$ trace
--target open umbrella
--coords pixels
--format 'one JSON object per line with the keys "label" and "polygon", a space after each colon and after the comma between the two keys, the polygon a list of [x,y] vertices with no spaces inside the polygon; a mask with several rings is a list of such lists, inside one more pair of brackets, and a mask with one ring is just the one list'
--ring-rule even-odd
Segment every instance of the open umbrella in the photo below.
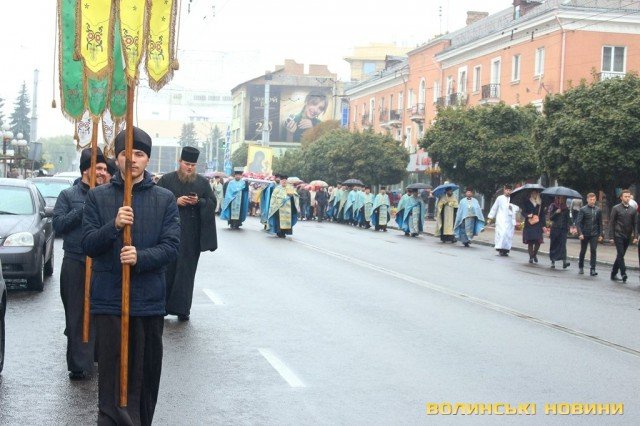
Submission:
{"label": "open umbrella", "polygon": [[438,197],[442,195],[447,191],[450,189],[452,190],[456,190],[460,187],[454,183],[446,183],[441,185],[440,185],[433,190],[432,194],[434,197]]}
{"label": "open umbrella", "polygon": [[432,189],[432,186],[424,183],[414,183],[407,186],[407,189],[414,189],[421,190],[428,189]]}
{"label": "open umbrella", "polygon": [[343,182],[344,185],[357,185],[364,186],[364,184],[361,180],[357,179],[348,179]]}
{"label": "open umbrella", "polygon": [[510,203],[514,204],[522,208],[523,208],[524,202],[529,198],[532,191],[536,190],[541,193],[545,188],[544,186],[537,184],[526,184],[512,191],[510,199]]}
{"label": "open umbrella", "polygon": [[314,180],[310,182],[310,185],[316,187],[328,187],[328,185],[325,181],[319,180]]}
{"label": "open umbrella", "polygon": [[289,177],[287,180],[287,182],[295,185],[301,182],[303,182],[301,178],[293,176],[295,177]]}
{"label": "open umbrella", "polygon": [[551,187],[547,188],[543,191],[542,191],[541,195],[549,197],[562,196],[569,198],[582,198],[582,195],[578,192],[570,188],[565,187],[561,186]]}

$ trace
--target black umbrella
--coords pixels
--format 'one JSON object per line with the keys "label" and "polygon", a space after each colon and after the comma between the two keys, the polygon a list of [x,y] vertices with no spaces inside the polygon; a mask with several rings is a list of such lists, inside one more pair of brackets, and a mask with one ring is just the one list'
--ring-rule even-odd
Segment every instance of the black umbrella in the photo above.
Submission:
{"label": "black umbrella", "polygon": [[553,187],[549,187],[540,193],[544,196],[552,197],[559,196],[563,196],[569,198],[582,198],[582,195],[578,192],[570,188],[565,187],[561,186],[557,186]]}
{"label": "black umbrella", "polygon": [[348,179],[343,182],[344,185],[357,185],[364,186],[364,184],[361,180],[357,179]]}
{"label": "black umbrella", "polygon": [[541,193],[545,188],[544,186],[537,184],[526,184],[512,191],[510,199],[510,203],[514,204],[522,208],[523,208],[524,202],[529,198],[532,191],[536,190]]}
{"label": "black umbrella", "polygon": [[422,190],[427,189],[432,189],[432,186],[424,183],[414,183],[409,185],[405,188],[410,189]]}

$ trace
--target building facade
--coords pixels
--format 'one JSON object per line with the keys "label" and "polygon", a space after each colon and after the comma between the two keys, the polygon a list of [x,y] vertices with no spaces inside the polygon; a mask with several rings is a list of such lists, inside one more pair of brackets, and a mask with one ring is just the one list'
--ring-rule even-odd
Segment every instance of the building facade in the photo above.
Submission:
{"label": "building facade", "polygon": [[[378,132],[389,132],[413,154],[421,154],[417,143],[437,115],[438,108],[481,105],[502,102],[512,106],[532,104],[541,109],[546,94],[562,93],[581,82],[624,76],[627,72],[640,70],[640,56],[636,53],[640,42],[640,1],[608,0],[515,0],[511,7],[492,15],[470,12],[467,27],[439,37],[409,52],[407,59],[346,90],[345,94],[349,101],[349,127],[354,130],[370,128]],[[420,163],[430,164],[428,158]]]}

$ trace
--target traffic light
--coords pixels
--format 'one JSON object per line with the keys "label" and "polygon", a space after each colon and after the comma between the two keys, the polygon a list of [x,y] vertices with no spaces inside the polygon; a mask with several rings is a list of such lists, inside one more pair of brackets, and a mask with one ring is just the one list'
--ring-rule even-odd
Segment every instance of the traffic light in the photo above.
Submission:
{"label": "traffic light", "polygon": [[63,162],[63,156],[59,156],[59,164],[62,164]]}

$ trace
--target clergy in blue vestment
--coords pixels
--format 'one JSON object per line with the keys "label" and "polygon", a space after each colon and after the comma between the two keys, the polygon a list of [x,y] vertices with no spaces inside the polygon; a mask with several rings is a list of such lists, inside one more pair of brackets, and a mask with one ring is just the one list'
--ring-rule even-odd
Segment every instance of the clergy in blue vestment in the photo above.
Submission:
{"label": "clergy in blue vestment", "polygon": [[246,181],[242,180],[243,169],[236,169],[232,180],[228,182],[222,207],[221,219],[227,220],[231,229],[239,229],[246,218],[248,211],[249,202],[248,201],[248,185]]}
{"label": "clergy in blue vestment", "polygon": [[344,205],[343,216],[343,221],[348,224],[352,224],[354,219],[354,211],[353,207],[356,200],[356,192],[357,192],[355,187],[350,188],[346,197],[346,201]]}
{"label": "clergy in blue vestment", "polygon": [[407,189],[405,194],[403,194],[398,203],[396,210],[395,220],[397,225],[399,229],[404,229],[405,211],[405,206],[408,199],[411,196],[409,195],[411,191]]}
{"label": "clergy in blue vestment", "polygon": [[281,238],[292,234],[293,227],[297,222],[300,209],[298,194],[293,186],[287,183],[287,175],[280,175],[280,184],[274,187],[270,197],[270,205],[264,207],[268,209],[268,216],[267,231]]}
{"label": "clergy in blue vestment", "polygon": [[376,195],[373,201],[371,216],[371,223],[375,228],[376,231],[383,230],[385,233],[387,230],[387,224],[390,220],[390,202],[389,197],[386,193],[386,187],[381,187],[380,193]]}
{"label": "clergy in blue vestment", "polygon": [[371,188],[366,186],[362,195],[362,206],[359,211],[359,215],[358,218],[359,222],[359,226],[369,229],[371,226],[371,219],[373,207],[374,197],[371,193]]}
{"label": "clergy in blue vestment", "polygon": [[465,193],[465,198],[459,201],[454,226],[455,235],[459,241],[463,243],[465,247],[468,247],[472,239],[484,230],[485,222],[482,210],[477,200],[473,196],[474,192],[472,188],[468,187]]}
{"label": "clergy in blue vestment", "polygon": [[[405,236],[417,237],[423,230],[424,224],[424,204],[417,190],[408,190],[408,194],[405,199],[403,195],[404,201],[402,207],[402,225],[398,224],[401,229],[405,232]],[[400,215],[400,210],[397,211],[396,220],[398,223],[398,215]]]}
{"label": "clergy in blue vestment", "polygon": [[353,222],[354,226],[356,225],[360,227],[364,227],[364,213],[365,195],[360,186],[356,186],[356,190],[355,197],[353,205]]}
{"label": "clergy in blue vestment", "polygon": [[262,191],[260,201],[260,222],[264,225],[264,229],[267,229],[268,216],[269,212],[269,208],[271,195],[275,186],[279,184],[280,180],[280,175],[274,175],[275,181],[267,185]]}

